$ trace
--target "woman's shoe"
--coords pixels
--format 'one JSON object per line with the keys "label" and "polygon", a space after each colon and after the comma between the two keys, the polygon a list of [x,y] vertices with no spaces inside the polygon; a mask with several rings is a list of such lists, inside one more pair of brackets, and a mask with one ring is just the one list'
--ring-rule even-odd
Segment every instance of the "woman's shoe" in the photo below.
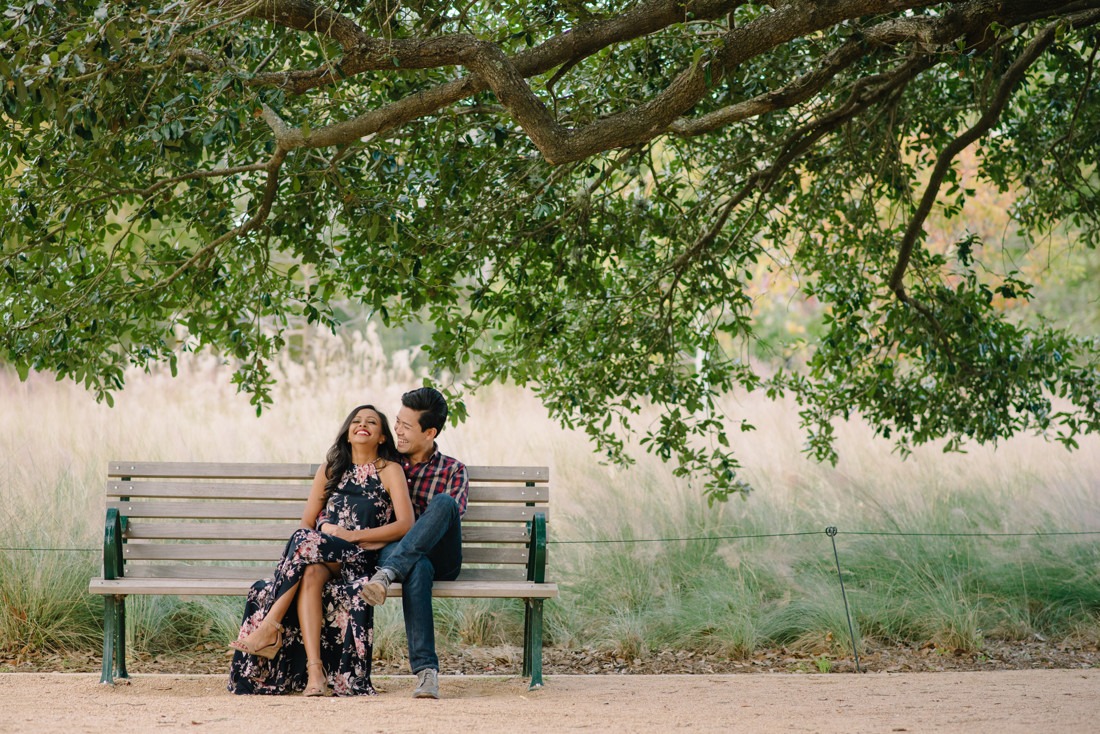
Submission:
{"label": "woman's shoe", "polygon": [[283,640],[283,628],[281,624],[273,623],[277,629],[275,641],[266,645],[257,648],[254,643],[250,643],[249,639],[255,631],[246,638],[229,643],[230,648],[244,652],[247,654],[267,659],[273,659],[281,648]]}
{"label": "woman's shoe", "polygon": [[319,685],[307,685],[302,694],[307,697],[314,697],[325,696],[328,691],[328,686],[323,667],[320,662],[307,663],[307,671],[316,667],[321,669],[322,683]]}

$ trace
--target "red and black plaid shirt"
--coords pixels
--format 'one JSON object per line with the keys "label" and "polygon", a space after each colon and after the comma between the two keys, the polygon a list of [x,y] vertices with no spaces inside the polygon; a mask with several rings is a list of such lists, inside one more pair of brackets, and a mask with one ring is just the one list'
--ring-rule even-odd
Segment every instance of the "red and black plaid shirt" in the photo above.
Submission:
{"label": "red and black plaid shirt", "polygon": [[427,507],[431,499],[440,492],[448,493],[456,500],[461,515],[466,511],[468,495],[468,474],[464,464],[439,452],[437,447],[433,446],[433,453],[425,462],[414,465],[406,460],[403,465],[415,514],[417,519]]}

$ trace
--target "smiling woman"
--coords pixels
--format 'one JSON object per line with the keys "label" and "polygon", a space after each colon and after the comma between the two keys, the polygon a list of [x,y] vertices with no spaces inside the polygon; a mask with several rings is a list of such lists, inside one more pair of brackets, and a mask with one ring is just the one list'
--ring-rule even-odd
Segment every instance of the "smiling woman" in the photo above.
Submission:
{"label": "smiling woman", "polygon": [[[229,690],[235,693],[276,694],[303,691],[306,696],[325,696],[331,684],[336,695],[375,695],[370,675],[373,652],[373,607],[363,601],[358,591],[376,568],[379,548],[402,537],[413,524],[413,511],[405,478],[386,417],[369,404],[352,409],[341,427],[324,463],[318,469],[301,520],[301,527],[292,534],[272,577],[255,583],[248,594],[240,637],[230,645],[236,650],[230,670]],[[294,603],[296,614],[283,622]]]}

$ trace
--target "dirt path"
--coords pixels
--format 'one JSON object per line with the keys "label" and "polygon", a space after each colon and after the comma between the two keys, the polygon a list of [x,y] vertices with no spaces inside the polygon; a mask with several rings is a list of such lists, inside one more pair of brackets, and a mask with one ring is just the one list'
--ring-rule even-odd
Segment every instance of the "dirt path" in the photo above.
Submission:
{"label": "dirt path", "polygon": [[116,732],[120,734],[155,731],[240,732],[460,732],[575,731],[650,732],[678,729],[700,731],[895,732],[902,731],[1017,732],[1094,730],[1100,720],[1100,670],[1037,670],[999,672],[800,675],[786,674],[665,676],[552,676],[541,690],[529,691],[518,677],[443,676],[443,701],[411,700],[412,677],[376,677],[382,695],[371,698],[236,697],[225,692],[223,676],[136,675],[128,685],[102,686],[93,674],[0,674],[0,732]]}

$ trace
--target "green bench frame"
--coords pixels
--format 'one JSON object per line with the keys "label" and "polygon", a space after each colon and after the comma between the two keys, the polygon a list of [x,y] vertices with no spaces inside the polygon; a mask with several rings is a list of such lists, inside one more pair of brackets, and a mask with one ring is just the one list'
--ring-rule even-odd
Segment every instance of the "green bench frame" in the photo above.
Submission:
{"label": "green bench frame", "polygon": [[[104,633],[102,683],[128,678],[125,659],[126,597],[133,594],[194,596],[209,595],[244,595],[255,580],[269,576],[290,534],[297,526],[318,464],[170,463],[111,461],[108,470],[102,576],[90,579],[90,592],[104,597]],[[434,598],[522,598],[525,608],[522,675],[530,677],[530,688],[542,687],[543,601],[558,596],[557,584],[546,582],[549,471],[547,467],[469,466],[470,491],[468,508],[463,520],[463,570],[456,581],[434,583]],[[388,597],[401,596],[400,583],[390,586]]]}

